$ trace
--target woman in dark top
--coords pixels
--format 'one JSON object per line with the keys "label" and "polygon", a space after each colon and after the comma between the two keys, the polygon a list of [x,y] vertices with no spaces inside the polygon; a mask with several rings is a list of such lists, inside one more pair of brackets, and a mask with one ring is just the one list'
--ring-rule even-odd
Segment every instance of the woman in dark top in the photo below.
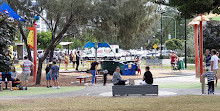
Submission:
{"label": "woman in dark top", "polygon": [[101,62],[93,62],[91,65],[90,71],[93,77],[92,78],[92,85],[94,85],[95,78],[97,71],[98,64]]}
{"label": "woman in dark top", "polygon": [[146,68],[146,72],[144,73],[143,80],[141,84],[145,85],[148,84],[153,84],[153,77],[151,72],[149,71],[150,67],[148,66],[146,66],[145,70]]}

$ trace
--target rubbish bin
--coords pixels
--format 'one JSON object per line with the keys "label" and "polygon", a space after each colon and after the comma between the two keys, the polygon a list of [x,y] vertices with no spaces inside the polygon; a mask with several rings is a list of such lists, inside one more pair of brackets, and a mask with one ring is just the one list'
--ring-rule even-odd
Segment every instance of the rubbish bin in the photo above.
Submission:
{"label": "rubbish bin", "polygon": [[119,66],[122,74],[122,70],[124,69],[124,64],[116,61],[103,61],[101,65],[103,71],[104,70],[108,70],[109,75],[110,74],[113,74],[114,73],[117,66]]}
{"label": "rubbish bin", "polygon": [[124,70],[122,71],[122,75],[135,75],[136,69],[136,64],[132,63],[134,64],[125,64],[124,66]]}

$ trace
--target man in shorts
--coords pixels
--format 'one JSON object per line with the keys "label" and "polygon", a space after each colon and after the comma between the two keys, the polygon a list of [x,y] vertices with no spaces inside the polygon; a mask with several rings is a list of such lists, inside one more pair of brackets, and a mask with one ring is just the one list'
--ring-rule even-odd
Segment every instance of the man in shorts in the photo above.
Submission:
{"label": "man in shorts", "polygon": [[54,83],[54,87],[51,88],[55,89],[60,89],[60,87],[58,83],[59,69],[60,68],[56,65],[56,61],[53,61],[53,66],[51,67],[52,79]]}
{"label": "man in shorts", "polygon": [[213,49],[211,51],[212,56],[211,59],[211,71],[213,71],[216,75],[216,85],[217,87],[218,76],[217,75],[218,67],[218,63],[219,59],[216,55],[216,51],[217,50]]}
{"label": "man in shorts", "polygon": [[27,56],[25,56],[23,61],[20,65],[20,66],[22,69],[21,78],[22,84],[20,84],[24,87],[25,85],[25,90],[27,90],[28,79],[29,79],[32,68],[33,70],[34,65],[31,61],[27,59]]}

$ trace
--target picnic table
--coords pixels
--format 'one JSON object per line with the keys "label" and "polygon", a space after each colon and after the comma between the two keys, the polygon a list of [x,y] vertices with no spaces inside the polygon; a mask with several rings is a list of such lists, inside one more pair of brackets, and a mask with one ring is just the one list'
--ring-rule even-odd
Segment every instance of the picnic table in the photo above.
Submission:
{"label": "picnic table", "polygon": [[84,83],[86,83],[86,79],[92,77],[90,76],[79,76],[75,78],[80,80],[80,85],[82,83],[82,79],[84,79]]}

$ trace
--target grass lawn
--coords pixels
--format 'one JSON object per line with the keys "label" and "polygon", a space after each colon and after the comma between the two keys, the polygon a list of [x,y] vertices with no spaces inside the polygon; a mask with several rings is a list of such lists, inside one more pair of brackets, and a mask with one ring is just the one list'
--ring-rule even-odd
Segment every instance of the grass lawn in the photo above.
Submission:
{"label": "grass lawn", "polygon": [[0,101],[0,110],[5,111],[47,111],[45,110],[52,111],[211,111],[215,110],[216,111],[220,109],[220,96],[191,96],[187,96],[165,97],[83,97],[61,98],[55,98],[47,99],[49,98],[41,99],[32,99],[12,100],[8,100]]}
{"label": "grass lawn", "polygon": [[5,90],[0,92],[0,97],[3,96],[20,96],[31,95],[46,94],[59,93],[66,92],[70,92],[80,90],[84,88],[83,86],[76,86],[78,87],[74,86],[76,87],[61,87],[61,89],[55,89],[43,87],[28,87],[28,90],[13,90],[15,91]]}

